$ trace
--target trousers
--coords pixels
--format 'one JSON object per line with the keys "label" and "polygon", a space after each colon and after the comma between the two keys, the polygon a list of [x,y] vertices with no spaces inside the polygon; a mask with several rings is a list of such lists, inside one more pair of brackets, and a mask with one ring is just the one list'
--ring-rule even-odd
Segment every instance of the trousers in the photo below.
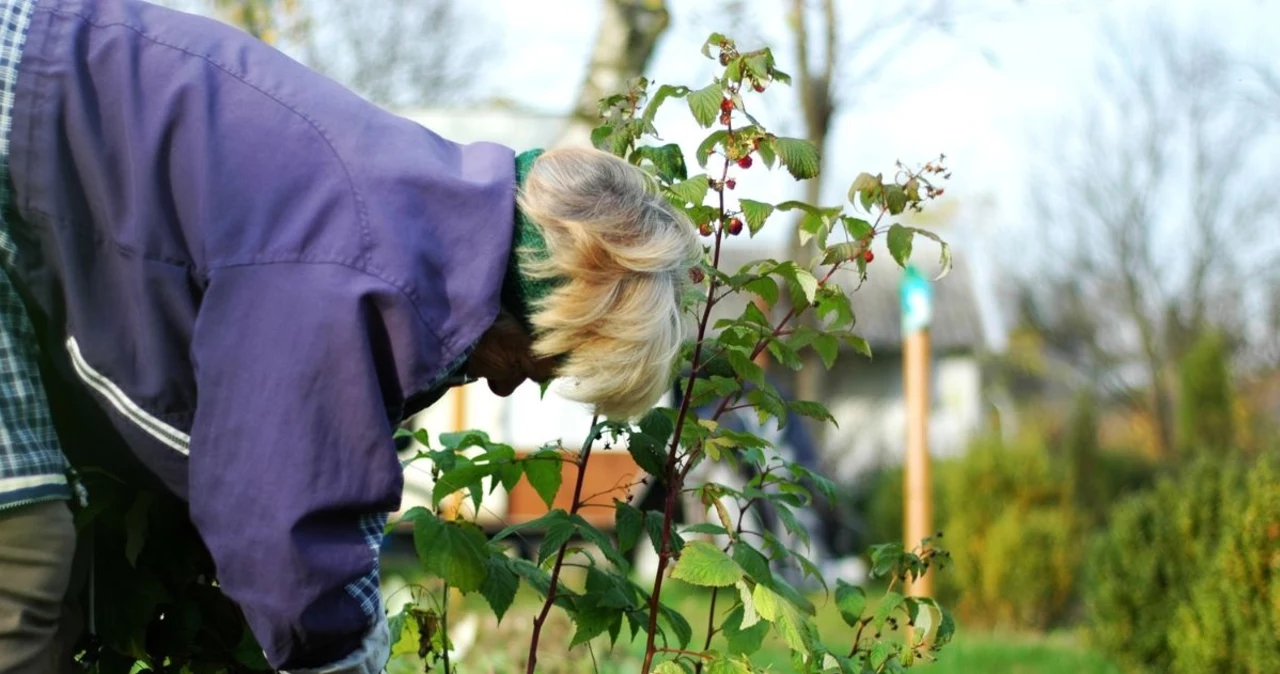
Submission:
{"label": "trousers", "polygon": [[71,584],[76,547],[76,532],[68,502],[59,500],[43,502],[0,511],[0,674],[58,674],[74,671],[72,657],[77,629],[64,620],[68,613],[66,602]]}

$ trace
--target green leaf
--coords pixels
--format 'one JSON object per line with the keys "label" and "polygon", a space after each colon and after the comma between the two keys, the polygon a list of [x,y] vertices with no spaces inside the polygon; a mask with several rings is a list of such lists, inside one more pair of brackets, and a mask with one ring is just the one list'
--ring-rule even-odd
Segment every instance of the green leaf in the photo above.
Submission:
{"label": "green leaf", "polygon": [[635,159],[648,159],[652,164],[658,177],[665,183],[670,184],[687,178],[687,168],[685,164],[682,148],[677,144],[672,143],[660,146],[640,146],[633,152],[633,164]]}
{"label": "green leaf", "polygon": [[766,276],[756,278],[748,282],[743,285],[743,290],[750,292],[758,296],[771,308],[776,304],[779,296],[779,288],[776,280],[771,277]]}
{"label": "green leaf", "polygon": [[499,482],[505,491],[510,492],[515,488],[524,472],[524,466],[519,462],[514,461],[512,462],[505,462],[498,467],[498,480],[495,480],[495,488]]}
{"label": "green leaf", "polygon": [[684,98],[690,91],[686,86],[666,85],[660,85],[651,97],[642,114],[642,119],[647,123],[653,122],[660,107],[668,98]]}
{"label": "green leaf", "polygon": [[798,400],[788,402],[788,406],[796,413],[822,422],[829,422],[838,427],[837,422],[825,405],[814,401]]}
{"label": "green leaf", "polygon": [[798,288],[801,294],[805,300],[804,304],[812,304],[815,298],[818,286],[818,280],[807,270],[797,268],[792,278],[793,288]]}
{"label": "green leaf", "polygon": [[750,578],[758,583],[770,584],[774,580],[768,559],[759,551],[745,541],[740,539],[733,545],[733,559],[746,574]]}
{"label": "green leaf", "polygon": [[709,180],[707,174],[700,174],[686,180],[672,185],[667,188],[668,192],[681,200],[683,205],[701,205],[704,201],[709,190]]}
{"label": "green leaf", "polygon": [[887,240],[890,253],[900,266],[905,267],[910,260],[915,229],[897,224],[893,224],[888,231]]}
{"label": "green leaf", "polygon": [[894,184],[884,186],[884,196],[887,207],[891,215],[899,215],[904,211],[907,203],[907,194],[902,186]]}
{"label": "green leaf", "polygon": [[903,606],[905,599],[900,593],[892,591],[886,594],[877,606],[874,615],[872,623],[874,627],[877,631],[881,630],[889,617],[897,610]]}
{"label": "green leaf", "polygon": [[709,661],[704,671],[708,674],[752,674],[752,670],[749,664],[737,659],[733,659],[718,657]]}
{"label": "green leaf", "polygon": [[813,349],[817,352],[822,360],[824,365],[828,370],[832,368],[838,355],[839,347],[839,342],[834,336],[827,334],[820,334],[814,338],[812,345]]}
{"label": "green leaf", "polygon": [[417,621],[406,615],[408,604],[405,609],[389,620],[388,627],[392,642],[391,653],[392,657],[417,654],[420,646],[420,633]]}
{"label": "green leaf", "polygon": [[619,569],[624,569],[628,568],[628,563],[614,544],[611,538],[592,525],[579,515],[571,515],[571,521],[576,525],[579,535],[592,543]]}
{"label": "green leaf", "polygon": [[632,549],[638,541],[643,525],[643,514],[636,508],[620,500],[615,502],[615,524],[620,550],[625,553]]}
{"label": "green leaf", "polygon": [[939,280],[946,276],[952,270],[952,256],[950,246],[936,234],[927,230],[916,228],[909,228],[916,234],[924,236],[938,243],[941,249],[940,258],[941,269],[935,280]]}
{"label": "green leaf", "polygon": [[635,607],[635,603],[631,594],[626,580],[602,571],[598,567],[592,566],[587,569],[587,580],[585,588],[585,596],[602,608],[619,609],[630,609]]}
{"label": "green leaf", "polygon": [[692,628],[683,615],[664,604],[659,604],[660,617],[666,621],[668,625],[675,634],[681,648],[686,648],[689,644],[692,638]]}
{"label": "green leaf", "polygon": [[628,451],[639,466],[649,474],[660,477],[665,476],[667,455],[667,445],[674,430],[674,423],[666,412],[659,408],[655,408],[642,417],[639,423],[639,432],[631,432],[628,442]]}
{"label": "green leaf", "polygon": [[708,522],[702,522],[687,527],[683,530],[683,534],[723,535],[728,535],[728,530],[721,525]]}
{"label": "green leaf", "polygon": [[758,583],[753,590],[752,595],[752,601],[755,608],[760,617],[767,621],[772,622],[776,620],[780,614],[783,601],[780,597],[766,586]]}
{"label": "green leaf", "polygon": [[552,507],[555,497],[561,487],[563,463],[557,451],[553,450],[544,450],[529,456],[522,460],[526,477],[531,485],[549,509]]}
{"label": "green leaf", "polygon": [[559,551],[575,535],[577,528],[573,522],[567,519],[552,523],[546,531],[544,537],[539,546],[537,561],[541,564]]}
{"label": "green leaf", "polygon": [[693,117],[704,128],[710,127],[716,120],[720,112],[720,102],[723,98],[723,86],[719,83],[712,83],[704,88],[691,92],[686,99]]}
{"label": "green leaf", "polygon": [[842,341],[859,353],[870,359],[873,357],[871,348],[868,342],[863,338],[850,332],[841,336]]}
{"label": "green leaf", "polygon": [[597,607],[581,608],[572,615],[577,628],[569,646],[571,648],[586,642],[606,632],[614,622],[616,618],[621,615],[619,611]]}
{"label": "green leaf", "polygon": [[[850,187],[848,195],[848,199],[851,204],[857,203],[860,194],[869,191],[878,193],[882,188],[882,178],[878,176],[874,176],[866,172],[862,172],[855,178]],[[863,203],[865,208],[866,203],[865,200]]]}
{"label": "green leaf", "polygon": [[713,31],[701,47],[701,51],[704,56],[711,59],[715,58],[711,52],[712,47],[721,49],[722,45],[733,43],[725,35]]}
{"label": "green leaf", "polygon": [[443,499],[454,493],[465,489],[469,490],[477,510],[483,494],[482,479],[493,473],[497,466],[490,464],[465,463],[442,474],[433,487],[432,496],[432,505],[438,507]]}
{"label": "green leaf", "polygon": [[937,631],[934,638],[934,647],[937,648],[945,645],[950,642],[954,635],[956,628],[954,620],[951,614],[939,607],[941,617]]}
{"label": "green leaf", "polygon": [[486,577],[479,589],[480,594],[485,598],[500,623],[513,602],[518,590],[519,578],[511,569],[507,559],[503,554],[499,553],[490,556],[485,562],[486,566]]}
{"label": "green leaf", "polygon": [[864,248],[862,243],[858,242],[843,242],[827,247],[824,251],[824,255],[822,261],[823,265],[831,265],[837,263],[855,259],[864,253]]}
{"label": "green leaf", "polygon": [[[568,521],[569,516],[563,509],[554,509],[535,519],[507,526],[493,537],[493,541],[497,542],[513,534],[525,529],[537,529],[548,528],[557,522]],[[405,517],[408,518],[408,512]]]}
{"label": "green leaf", "polygon": [[772,204],[748,199],[741,199],[739,202],[742,213],[751,235],[753,236],[760,231],[768,217],[772,214],[775,208]]}
{"label": "green leaf", "polygon": [[807,140],[795,138],[780,137],[775,140],[774,147],[781,162],[795,179],[802,180],[816,177],[819,173],[820,163],[819,151],[815,144]]}
{"label": "green leaf", "polygon": [[695,585],[707,587],[724,587],[731,586],[743,577],[744,571],[735,561],[714,545],[703,541],[692,541],[685,546],[672,572],[673,577]]}
{"label": "green leaf", "polygon": [[789,85],[792,83],[792,79],[790,75],[775,68],[772,71],[772,78],[776,81]]}
{"label": "green leaf", "polygon": [[870,223],[865,220],[848,216],[844,216],[840,218],[850,238],[855,241],[859,241],[870,236],[874,235],[874,228]]}
{"label": "green leaf", "polygon": [[489,554],[484,534],[477,526],[469,523],[445,522],[436,517],[419,517],[414,522],[414,543],[420,561],[424,569],[465,593],[478,590],[485,580],[487,567],[485,561]]}
{"label": "green leaf", "polygon": [[757,153],[766,166],[772,169],[777,161],[777,155],[775,147],[775,138],[769,136],[763,137],[756,149]]}
{"label": "green leaf", "polygon": [[[664,515],[661,511],[645,511],[645,528],[655,551],[660,551],[663,528]],[[672,553],[679,554],[686,542],[673,527],[670,532],[669,543]]]}
{"label": "green leaf", "polygon": [[770,339],[767,344],[768,351],[782,365],[794,371],[798,371],[802,368],[803,363],[796,350],[783,341],[776,339]]}
{"label": "green leaf", "polygon": [[472,447],[487,447],[493,444],[485,432],[476,430],[466,431],[440,434],[438,438],[444,448],[457,452]]}
{"label": "green leaf", "polygon": [[864,590],[860,587],[854,586],[841,579],[837,581],[835,596],[836,604],[842,618],[846,625],[853,627],[859,622],[867,603],[867,598]]}
{"label": "green leaf", "polygon": [[744,380],[761,386],[765,382],[764,372],[762,368],[745,354],[738,351],[730,351],[725,355],[736,375]]}
{"label": "green leaf", "polygon": [[890,645],[884,642],[875,642],[872,647],[869,658],[869,663],[872,669],[879,671],[885,664],[892,653]]}
{"label": "green leaf", "polygon": [[935,601],[927,597],[923,598],[910,598],[906,599],[907,612],[910,617],[912,625],[916,632],[915,640],[920,641],[925,639],[936,624],[940,622],[941,612]]}
{"label": "green leaf", "polygon": [[688,674],[680,665],[673,661],[664,661],[657,664],[653,670],[653,674]]}
{"label": "green leaf", "polygon": [[751,655],[760,650],[764,639],[769,632],[770,623],[758,620],[746,627],[742,626],[744,618],[744,606],[740,605],[736,607],[726,618],[722,626],[728,645],[728,652],[733,655]]}
{"label": "green leaf", "polygon": [[728,131],[724,129],[719,129],[709,134],[700,144],[695,154],[695,157],[701,167],[706,168],[709,156],[713,153],[715,147],[725,141],[728,136]]}

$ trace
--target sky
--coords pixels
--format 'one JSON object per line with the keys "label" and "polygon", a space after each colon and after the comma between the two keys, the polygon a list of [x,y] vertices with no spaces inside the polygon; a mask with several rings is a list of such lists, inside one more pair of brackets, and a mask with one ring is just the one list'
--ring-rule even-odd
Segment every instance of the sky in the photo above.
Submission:
{"label": "sky", "polygon": [[[845,82],[841,93],[853,102],[837,119],[825,161],[824,203],[842,203],[848,184],[860,171],[889,172],[897,159],[916,166],[945,152],[954,176],[947,190],[959,213],[945,234],[961,251],[986,251],[1001,265],[1015,265],[1026,256],[1006,254],[1000,243],[1025,239],[1031,213],[1025,199],[1031,167],[1055,134],[1098,93],[1091,88],[1102,26],[1133,27],[1156,15],[1169,16],[1177,25],[1198,27],[1227,41],[1243,57],[1280,64],[1280,41],[1273,40],[1274,27],[1280,24],[1280,3],[1267,0],[1074,1],[1070,0],[955,0],[956,29],[950,35],[932,31],[918,38],[894,64],[895,91],[883,86],[864,91],[856,82]],[[567,111],[574,101],[599,18],[599,0],[558,0],[554,3],[522,0],[494,0],[476,5],[502,30],[503,40],[481,90],[547,113]],[[650,66],[651,80],[700,86],[708,81],[714,64],[698,55],[698,47],[709,32],[726,30],[727,18],[713,10],[716,3],[694,0],[669,0],[673,21]],[[773,45],[781,69],[795,73],[784,0],[744,0],[751,36]],[[765,94],[762,118],[778,132],[798,134],[791,91],[780,87]],[[787,176],[754,171],[739,179],[740,189],[779,199],[800,195],[800,188]],[[706,133],[682,121],[686,113],[676,109],[658,120],[673,140],[695,143]],[[876,4],[849,1],[841,6],[841,22],[855,27],[866,18],[854,14]]]}

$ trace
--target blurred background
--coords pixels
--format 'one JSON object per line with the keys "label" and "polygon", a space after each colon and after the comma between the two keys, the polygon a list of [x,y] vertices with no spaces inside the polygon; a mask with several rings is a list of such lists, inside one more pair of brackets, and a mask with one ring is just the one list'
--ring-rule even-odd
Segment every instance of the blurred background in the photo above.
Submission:
{"label": "blurred background", "polygon": [[[1280,671],[1280,489],[1271,468],[1280,420],[1280,98],[1280,3],[1258,0],[928,0],[872,3],[836,0],[170,0],[164,4],[233,22],[374,101],[457,141],[492,140],[520,149],[585,143],[599,100],[642,72],[656,82],[702,86],[715,70],[697,51],[710,32],[725,32],[747,48],[768,44],[796,86],[769,88],[751,110],[778,134],[808,137],[823,149],[823,176],[803,184],[762,170],[743,174],[737,191],[757,199],[840,204],[854,175],[890,171],[897,159],[915,167],[943,153],[954,175],[943,197],[919,219],[954,245],[956,269],[934,287],[929,424],[935,527],[945,532],[956,566],[936,580],[944,601],[958,610],[963,634],[936,669],[975,672]],[[798,426],[779,443],[840,484],[843,500],[813,509],[814,558],[832,575],[859,581],[867,545],[903,537],[902,461],[906,423],[897,268],[885,250],[852,303],[875,358],[846,353],[834,369],[770,370],[792,395],[828,404],[839,427]],[[474,387],[456,391],[414,423],[436,432],[475,427],[525,450],[582,435],[590,421],[583,409],[529,386],[505,401]],[[757,238],[733,242],[730,261],[803,254],[792,223],[776,218]],[[516,492],[488,499],[481,517],[495,526],[538,515],[536,498]],[[621,451],[599,463],[602,494],[634,489],[635,466]],[[695,146],[703,135],[677,104],[657,119],[666,141]],[[915,257],[923,270],[937,270],[936,249],[920,243]],[[410,481],[407,505],[431,486],[424,471]]]}

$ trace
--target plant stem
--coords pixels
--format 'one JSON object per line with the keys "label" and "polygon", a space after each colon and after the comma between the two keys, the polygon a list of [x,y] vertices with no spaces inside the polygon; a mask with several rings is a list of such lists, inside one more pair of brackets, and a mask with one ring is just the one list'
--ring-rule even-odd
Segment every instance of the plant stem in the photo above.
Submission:
{"label": "plant stem", "polygon": [[[670,537],[675,506],[683,485],[684,473],[679,470],[679,448],[683,427],[690,411],[693,389],[712,310],[715,304],[716,277],[712,274],[709,284],[706,303],[699,323],[697,336],[690,364],[690,372],[675,424],[669,448],[664,478],[667,483],[667,492],[664,509],[658,565],[649,604],[649,624],[645,656],[641,674],[649,674],[656,651],[655,642],[662,587],[666,570],[671,556]],[[715,230],[712,267],[718,269],[724,232],[723,221],[725,210],[724,194],[722,189],[719,194],[719,209],[722,225]],[[720,181],[727,179],[730,162],[726,155]]]}
{"label": "plant stem", "polygon": [[448,612],[450,600],[450,594],[451,590],[450,585],[446,582],[444,586],[443,598],[441,612],[441,634],[443,635],[442,644],[444,674],[451,674],[451,668],[449,656],[450,645],[451,646],[448,629]]}
{"label": "plant stem", "polygon": [[[704,651],[709,651],[713,637],[716,631],[714,621],[718,592],[720,588],[716,587],[712,592],[708,614],[707,629],[707,634],[704,646]],[[703,662],[700,660],[695,667],[695,674],[701,674],[703,667]]]}
{"label": "plant stem", "polygon": [[[537,654],[542,628],[557,597],[558,584],[568,545],[567,541],[558,548],[556,559],[552,570],[547,597],[539,614],[535,619],[527,660],[526,674],[533,674],[536,668]],[[578,468],[570,514],[577,514],[581,504],[581,496],[587,467],[593,444],[600,434],[599,419],[598,415],[592,419],[592,426],[582,446],[577,464]]]}

